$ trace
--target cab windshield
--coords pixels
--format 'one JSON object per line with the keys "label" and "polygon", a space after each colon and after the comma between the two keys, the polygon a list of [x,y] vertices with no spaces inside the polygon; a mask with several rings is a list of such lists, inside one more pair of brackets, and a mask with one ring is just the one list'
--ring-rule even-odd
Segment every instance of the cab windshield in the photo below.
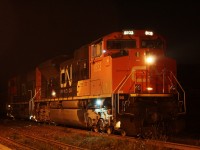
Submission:
{"label": "cab windshield", "polygon": [[119,50],[123,49],[132,48],[136,48],[136,41],[131,39],[132,40],[108,40],[107,43],[107,49],[121,49]]}
{"label": "cab windshield", "polygon": [[142,39],[141,42],[141,48],[148,48],[159,49],[163,49],[164,45],[163,47],[163,41],[160,39]]}

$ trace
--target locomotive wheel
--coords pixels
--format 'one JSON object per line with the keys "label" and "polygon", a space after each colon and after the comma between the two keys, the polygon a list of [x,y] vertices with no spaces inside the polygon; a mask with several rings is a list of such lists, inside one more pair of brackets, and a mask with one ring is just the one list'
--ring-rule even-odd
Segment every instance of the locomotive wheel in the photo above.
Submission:
{"label": "locomotive wheel", "polygon": [[93,126],[93,130],[94,132],[98,132],[98,128],[95,126]]}
{"label": "locomotive wheel", "polygon": [[126,132],[123,130],[121,130],[121,134],[122,136],[126,136]]}
{"label": "locomotive wheel", "polygon": [[108,133],[106,134],[111,134],[113,130],[112,127],[108,127],[106,131]]}
{"label": "locomotive wheel", "polygon": [[87,121],[87,127],[90,128],[91,128],[93,124],[92,123],[92,119],[89,117]]}
{"label": "locomotive wheel", "polygon": [[100,131],[102,131],[106,128],[103,127],[105,127],[104,120],[103,119],[99,119],[98,123],[97,123]]}

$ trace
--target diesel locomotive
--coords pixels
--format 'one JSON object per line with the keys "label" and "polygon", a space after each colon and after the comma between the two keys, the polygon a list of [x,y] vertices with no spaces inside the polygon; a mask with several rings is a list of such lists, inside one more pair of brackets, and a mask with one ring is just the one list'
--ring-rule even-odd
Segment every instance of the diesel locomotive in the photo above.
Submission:
{"label": "diesel locomotive", "polygon": [[164,129],[168,131],[177,132],[181,131],[184,127],[184,117],[186,113],[186,107],[185,92],[181,85],[176,77],[177,71],[176,61],[172,58],[167,57],[166,52],[166,41],[162,36],[151,31],[145,30],[124,30],[121,32],[113,32],[98,39],[75,50],[72,56],[57,56],[38,65],[34,69],[23,74],[20,74],[10,78],[8,85],[8,114],[18,118],[28,118],[40,122],[52,122],[69,126],[91,129],[95,131],[103,131],[109,134],[118,131],[124,135],[136,135],[154,131],[155,127]]}

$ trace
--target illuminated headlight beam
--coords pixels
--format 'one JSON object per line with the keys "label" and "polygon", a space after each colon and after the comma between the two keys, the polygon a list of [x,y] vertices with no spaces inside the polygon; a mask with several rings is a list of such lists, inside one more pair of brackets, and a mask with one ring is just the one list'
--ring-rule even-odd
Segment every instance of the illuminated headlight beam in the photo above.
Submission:
{"label": "illuminated headlight beam", "polygon": [[151,87],[147,87],[148,92],[149,91],[152,91],[154,89]]}
{"label": "illuminated headlight beam", "polygon": [[102,53],[106,53],[106,50],[102,50]]}
{"label": "illuminated headlight beam", "polygon": [[54,97],[56,96],[56,93],[53,89],[51,94],[53,98]]}
{"label": "illuminated headlight beam", "polygon": [[99,99],[97,99],[96,104],[96,105],[101,106],[102,105],[102,101]]}
{"label": "illuminated headlight beam", "polygon": [[121,126],[121,122],[119,121],[115,124],[115,128],[120,128]]}
{"label": "illuminated headlight beam", "polygon": [[155,61],[155,57],[151,56],[147,56],[146,59],[146,63],[149,64],[153,64]]}

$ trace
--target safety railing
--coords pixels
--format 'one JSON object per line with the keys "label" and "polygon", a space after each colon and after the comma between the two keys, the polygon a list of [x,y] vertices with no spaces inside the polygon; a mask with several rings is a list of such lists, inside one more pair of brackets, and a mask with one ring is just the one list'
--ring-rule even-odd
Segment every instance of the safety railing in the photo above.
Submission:
{"label": "safety railing", "polygon": [[185,92],[183,88],[180,83],[176,77],[173,73],[173,72],[170,71],[170,76],[168,77],[170,81],[172,86],[171,88],[174,88],[171,90],[175,90],[175,92],[177,93],[178,99],[177,97],[178,101],[179,105],[180,105],[180,109],[179,114],[185,114],[186,112],[186,99]]}

